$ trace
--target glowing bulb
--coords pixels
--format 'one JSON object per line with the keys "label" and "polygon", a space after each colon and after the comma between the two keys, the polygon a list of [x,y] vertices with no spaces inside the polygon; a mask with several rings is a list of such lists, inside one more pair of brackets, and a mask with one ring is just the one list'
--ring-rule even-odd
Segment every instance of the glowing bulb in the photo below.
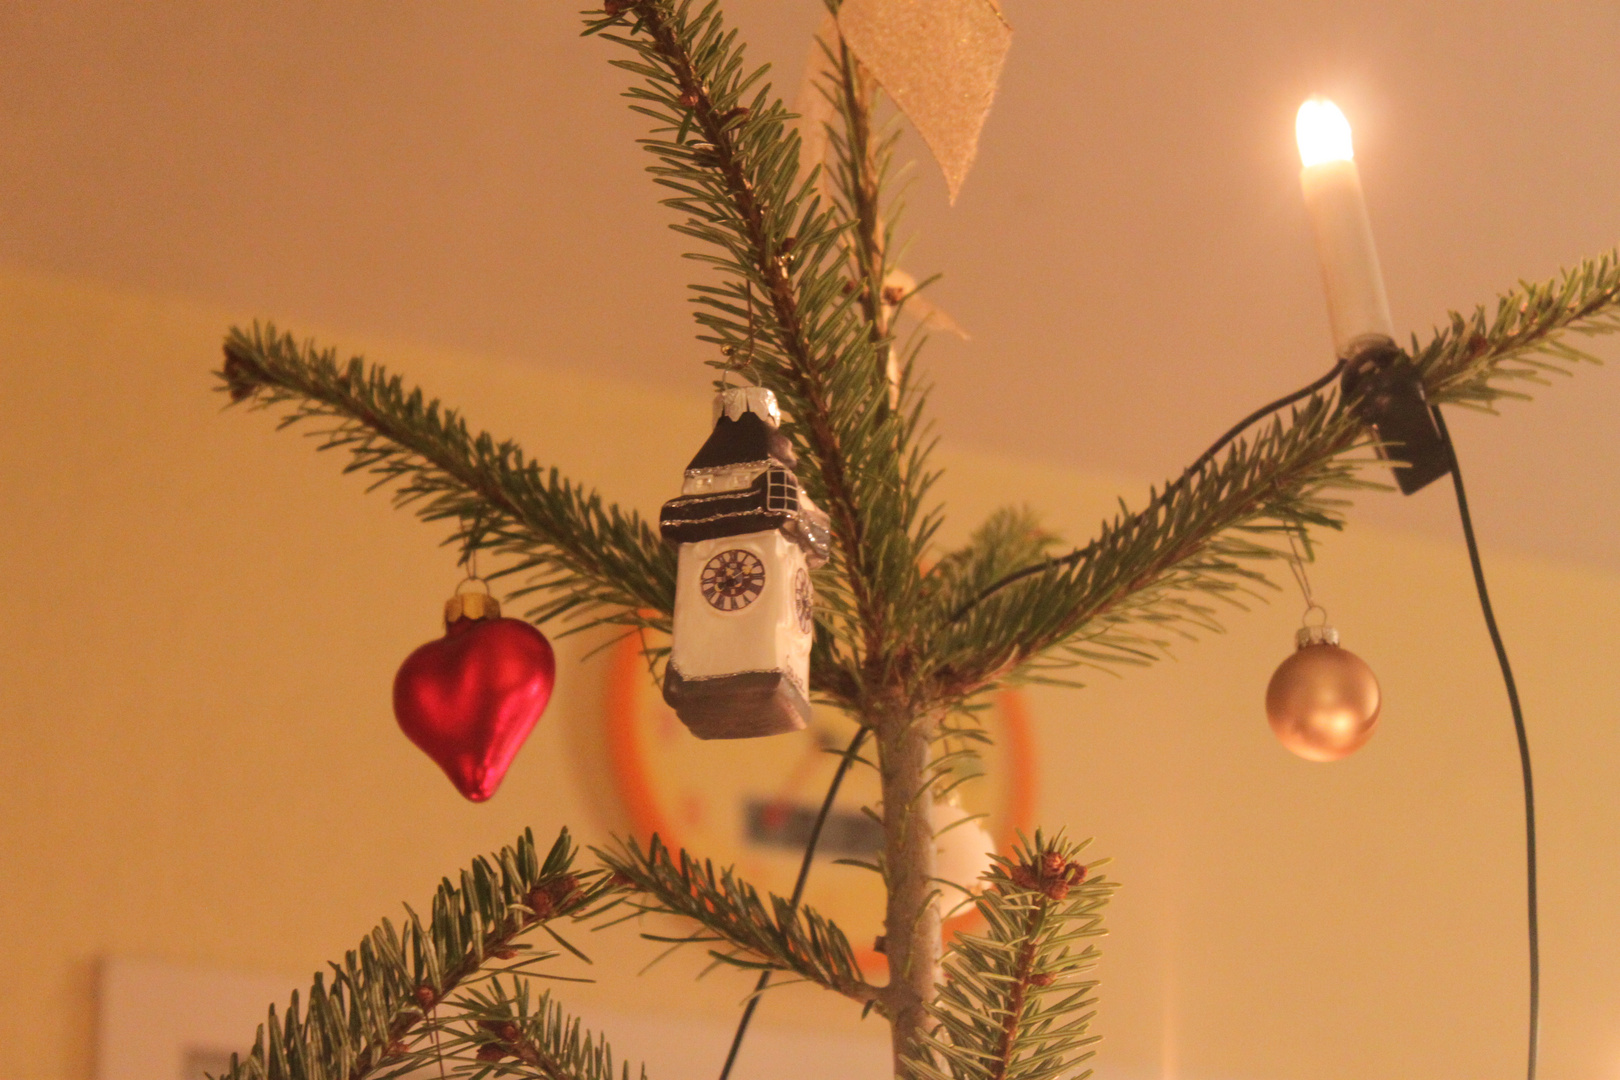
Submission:
{"label": "glowing bulb", "polygon": [[1349,161],[1353,159],[1353,152],[1350,125],[1341,110],[1332,101],[1314,96],[1303,103],[1298,112],[1296,122],[1296,136],[1303,166],[1309,167],[1336,160]]}

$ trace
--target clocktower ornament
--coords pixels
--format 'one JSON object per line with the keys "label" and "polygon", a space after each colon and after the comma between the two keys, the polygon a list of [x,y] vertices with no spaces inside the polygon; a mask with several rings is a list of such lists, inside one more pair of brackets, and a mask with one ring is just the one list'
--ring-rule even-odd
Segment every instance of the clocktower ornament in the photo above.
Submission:
{"label": "clocktower ornament", "polygon": [[773,393],[757,386],[725,389],[715,398],[715,429],[686,469],[681,495],[665,504],[660,517],[661,536],[679,549],[672,648],[663,686],[664,698],[684,724],[699,738],[745,738],[801,730],[810,720],[808,669],[814,622],[814,596],[808,573],[828,558],[828,519],[801,490],[792,468],[796,463],[789,443],[779,430],[780,415]]}

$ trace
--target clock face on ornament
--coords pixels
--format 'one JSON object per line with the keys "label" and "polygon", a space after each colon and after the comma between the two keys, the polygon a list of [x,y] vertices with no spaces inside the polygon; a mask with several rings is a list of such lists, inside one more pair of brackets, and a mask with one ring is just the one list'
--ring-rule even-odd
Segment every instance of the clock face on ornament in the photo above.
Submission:
{"label": "clock face on ornament", "polygon": [[806,570],[801,567],[795,571],[793,586],[795,615],[798,627],[802,633],[810,633],[813,628],[813,592]]}
{"label": "clock face on ornament", "polygon": [[[612,771],[620,799],[640,841],[656,832],[672,850],[682,848],[721,867],[730,866],[762,892],[791,896],[805,841],[842,753],[855,733],[855,724],[838,710],[818,706],[805,731],[756,739],[701,741],[690,734],[663,700],[634,636],[616,646],[610,665],[607,701],[607,731]],[[834,862],[840,858],[873,862],[883,843],[880,827],[860,809],[878,804],[879,782],[874,769],[858,764],[849,772],[822,834],[804,901],[843,928],[864,968],[881,970],[885,961],[871,948],[882,929],[883,889],[875,872]],[[984,822],[1002,854],[1009,851],[1019,830],[1030,830],[1035,793],[1031,734],[1023,697],[1017,691],[1003,691],[979,716],[991,743],[980,747],[973,777],[955,789],[968,813],[989,815]],[[946,935],[981,928],[972,908],[947,922]],[[942,842],[970,831],[954,828]],[[947,906],[963,898],[950,889]]]}
{"label": "clock face on ornament", "polygon": [[705,564],[700,577],[700,591],[710,605],[721,611],[737,611],[753,603],[762,592],[765,584],[765,570],[763,562],[752,552],[742,549],[731,549],[716,554]]}

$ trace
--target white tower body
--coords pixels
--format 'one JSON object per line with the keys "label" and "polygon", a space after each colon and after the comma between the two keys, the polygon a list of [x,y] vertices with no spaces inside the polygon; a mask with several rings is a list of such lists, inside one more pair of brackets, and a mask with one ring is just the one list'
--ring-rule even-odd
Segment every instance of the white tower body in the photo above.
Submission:
{"label": "white tower body", "polygon": [[664,683],[664,697],[694,734],[704,738],[752,737],[801,729],[809,720],[809,660],[814,631],[813,594],[808,571],[827,559],[827,519],[799,489],[788,444],[777,428],[778,415],[773,395],[758,387],[723,392],[715,404],[715,430],[686,471],[681,496],[666,504],[660,518],[662,535],[679,548],[672,648]]}
{"label": "white tower body", "polygon": [[[808,699],[808,667],[813,624],[801,615],[799,587],[808,589],[808,566],[802,547],[777,529],[680,545],[676,600],[677,618],[670,660],[688,681],[752,672],[782,671],[803,699]],[[711,563],[734,550],[752,555],[765,570],[759,594],[744,606],[731,610],[713,604],[702,593],[703,572]]]}

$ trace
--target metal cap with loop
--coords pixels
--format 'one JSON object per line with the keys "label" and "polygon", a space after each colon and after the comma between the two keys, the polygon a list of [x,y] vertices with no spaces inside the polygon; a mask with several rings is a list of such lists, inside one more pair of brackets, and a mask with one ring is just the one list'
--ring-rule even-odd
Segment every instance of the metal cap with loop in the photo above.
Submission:
{"label": "metal cap with loop", "polygon": [[[502,617],[499,602],[490,594],[487,582],[481,578],[469,576],[457,585],[455,594],[445,602],[444,620],[446,628],[463,619],[471,620],[493,619]],[[476,584],[483,587],[483,592],[462,592],[462,587],[469,584]]]}
{"label": "metal cap with loop", "polygon": [[[1326,645],[1339,646],[1340,636],[1337,630],[1327,623],[1327,611],[1320,605],[1311,600],[1303,614],[1301,627],[1296,631],[1296,646],[1301,649],[1315,645]],[[1319,614],[1320,621],[1313,623],[1310,618],[1313,612]],[[1302,568],[1297,574],[1303,582],[1303,573]],[[1308,582],[1304,586],[1309,599]]]}

